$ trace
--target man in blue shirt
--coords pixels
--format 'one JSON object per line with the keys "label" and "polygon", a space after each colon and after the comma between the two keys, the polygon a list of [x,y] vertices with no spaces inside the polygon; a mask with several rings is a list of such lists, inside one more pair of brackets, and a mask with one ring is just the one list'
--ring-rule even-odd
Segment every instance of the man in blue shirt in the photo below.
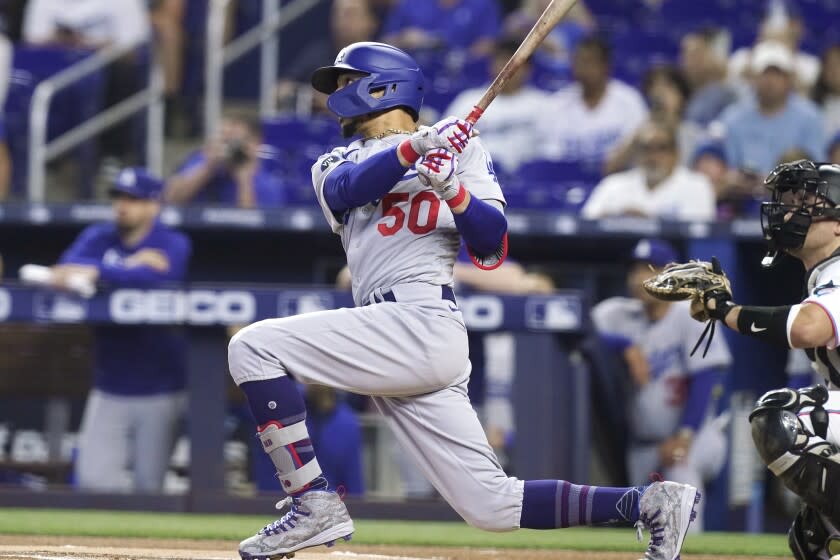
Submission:
{"label": "man in blue shirt", "polygon": [[[94,385],[89,397],[79,434],[76,477],[79,488],[87,490],[156,492],[161,490],[184,400],[186,361],[186,344],[180,332],[160,326],[108,326],[95,326]],[[129,287],[148,288],[185,280],[192,245],[185,235],[170,229],[159,221],[162,181],[141,168],[128,168],[120,172],[111,188],[115,221],[88,226],[77,238],[52,269],[54,286],[61,288],[70,288],[70,278],[77,277],[113,288]],[[130,464],[133,474],[131,478],[125,471]]]}
{"label": "man in blue shirt", "polygon": [[725,126],[725,145],[727,160],[732,167],[765,175],[773,169],[785,153],[794,149],[804,150],[810,158],[819,161],[824,160],[824,128],[819,111],[813,103],[794,92],[795,59],[793,53],[782,43],[766,41],[756,46],[752,56],[751,67],[755,77],[755,98],[729,107],[722,115],[722,121]]}
{"label": "man in blue shirt", "polygon": [[282,206],[286,199],[283,184],[278,176],[271,169],[272,158],[268,157],[261,144],[262,139],[260,123],[243,115],[229,114],[222,119],[218,131],[203,149],[192,153],[167,181],[165,188],[165,198],[167,202],[178,204],[194,203],[203,204],[220,204],[249,208]]}

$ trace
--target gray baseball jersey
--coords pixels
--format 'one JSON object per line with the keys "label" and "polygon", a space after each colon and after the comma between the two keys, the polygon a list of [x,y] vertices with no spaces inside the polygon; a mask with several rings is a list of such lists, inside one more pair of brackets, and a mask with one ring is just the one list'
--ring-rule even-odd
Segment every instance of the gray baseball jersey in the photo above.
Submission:
{"label": "gray baseball jersey", "polygon": [[[229,356],[231,372],[237,384],[291,374],[300,382],[320,384],[371,396],[405,450],[443,497],[471,524],[489,530],[511,530],[519,527],[525,483],[503,473],[469,400],[466,388],[470,370],[466,329],[458,307],[443,297],[442,285],[450,285],[460,240],[451,211],[432,190],[421,185],[414,170],[407,170],[403,179],[381,200],[334,216],[323,198],[324,179],[345,161],[358,162],[405,139],[403,134],[380,140],[358,141],[320,157],[312,171],[314,188],[331,228],[342,237],[353,279],[354,298],[358,307],[324,311],[262,321],[241,330],[230,342]],[[475,137],[459,160],[458,176],[475,197],[503,202],[503,197],[492,169],[492,163]],[[392,292],[393,300],[382,298],[384,289]]]}
{"label": "gray baseball jersey", "polygon": [[[353,141],[347,148],[340,147],[320,157],[312,168],[312,178],[318,200],[333,231],[341,236],[352,278],[352,289],[356,306],[367,302],[375,289],[416,282],[451,286],[453,282],[453,268],[461,240],[449,207],[439,199],[433,190],[420,182],[414,169],[409,169],[402,180],[381,199],[361,207],[348,210],[341,215],[335,215],[324,200],[323,189],[325,179],[344,162],[360,162],[405,140],[408,135],[400,134],[378,139]],[[478,138],[473,138],[458,159],[457,174],[462,184],[477,198],[504,202],[504,198],[492,166],[492,161]]]}

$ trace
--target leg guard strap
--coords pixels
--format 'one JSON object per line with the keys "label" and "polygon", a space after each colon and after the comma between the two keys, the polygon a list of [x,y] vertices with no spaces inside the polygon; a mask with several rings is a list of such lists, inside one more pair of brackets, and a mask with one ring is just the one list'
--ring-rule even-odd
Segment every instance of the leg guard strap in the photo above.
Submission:
{"label": "leg guard strap", "polygon": [[284,427],[278,422],[271,422],[260,430],[259,435],[265,452],[270,453],[278,448],[286,446],[309,438],[308,431],[305,422],[301,421]]}
{"label": "leg guard strap", "polygon": [[271,459],[277,471],[277,475],[282,484],[284,491],[289,494],[302,490],[311,482],[322,475],[322,471],[315,457],[304,464],[294,443],[310,439],[305,422],[301,421],[284,427],[279,422],[273,421],[263,426],[258,434],[264,449]]}
{"label": "leg guard strap", "polygon": [[289,494],[299,491],[321,475],[322,471],[318,463],[317,458],[314,458],[306,464],[290,473],[278,473],[278,477],[282,484],[284,491]]}

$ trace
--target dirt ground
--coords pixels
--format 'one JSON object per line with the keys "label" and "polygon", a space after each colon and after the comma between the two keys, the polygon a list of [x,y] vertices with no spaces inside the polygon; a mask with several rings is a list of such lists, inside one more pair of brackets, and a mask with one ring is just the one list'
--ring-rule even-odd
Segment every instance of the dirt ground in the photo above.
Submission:
{"label": "dirt ground", "polygon": [[[61,537],[0,536],[0,560],[196,560],[238,560],[237,543],[230,541],[211,541]],[[295,560],[493,560],[497,558],[501,560],[513,555],[520,560],[634,560],[642,554],[607,552],[557,551],[424,547],[366,546],[339,543],[334,549],[319,547],[307,552],[298,553]],[[682,560],[779,560],[771,557],[729,557],[683,554]]]}

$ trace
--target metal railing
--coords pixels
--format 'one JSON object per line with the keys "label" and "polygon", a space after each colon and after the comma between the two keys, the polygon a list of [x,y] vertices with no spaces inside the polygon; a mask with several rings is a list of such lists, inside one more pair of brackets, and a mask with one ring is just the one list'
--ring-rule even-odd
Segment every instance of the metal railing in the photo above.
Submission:
{"label": "metal railing", "polygon": [[225,45],[224,35],[226,12],[230,0],[211,0],[210,9],[207,21],[205,68],[205,89],[204,128],[205,136],[209,137],[217,125],[222,113],[224,69],[249,51],[259,46],[261,54],[260,73],[260,97],[259,102],[260,116],[265,117],[273,115],[275,111],[274,90],[277,79],[278,55],[278,31],[286,27],[319,3],[319,0],[295,0],[283,7],[279,8],[279,0],[263,0],[263,15],[261,23]]}
{"label": "metal railing", "polygon": [[[36,87],[32,97],[30,112],[27,189],[29,202],[44,202],[46,192],[46,167],[48,162],[101,132],[108,129],[136,113],[148,108],[146,119],[147,124],[145,153],[147,167],[156,174],[161,174],[163,169],[164,130],[163,79],[162,69],[150,35],[144,41],[128,46],[113,46],[102,48],[83,60],[63,70],[43,81]],[[124,55],[139,47],[147,42],[153,55],[150,60],[148,82],[145,88],[83,122],[47,143],[47,123],[50,104],[55,94],[91,74],[104,68]]]}

